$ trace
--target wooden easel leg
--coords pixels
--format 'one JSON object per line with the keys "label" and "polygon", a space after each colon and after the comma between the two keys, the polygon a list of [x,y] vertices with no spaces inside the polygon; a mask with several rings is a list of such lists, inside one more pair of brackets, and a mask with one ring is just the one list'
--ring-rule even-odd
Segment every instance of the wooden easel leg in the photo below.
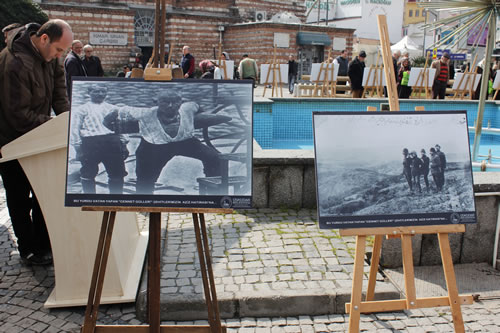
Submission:
{"label": "wooden easel leg", "polygon": [[103,219],[97,248],[94,266],[87,305],[85,315],[84,324],[81,331],[83,333],[95,333],[98,308],[99,308],[102,291],[105,274],[110,247],[114,223],[116,215],[116,212],[110,212],[106,211],[103,215]]}
{"label": "wooden easel leg", "polygon": [[366,301],[370,301],[374,300],[374,296],[376,281],[376,277],[378,272],[378,268],[379,264],[382,245],[383,235],[376,235],[375,238],[373,247],[372,251],[372,255],[370,269],[368,284],[366,296]]}
{"label": "wooden easel leg", "polygon": [[203,213],[193,213],[193,219],[197,244],[198,254],[203,283],[208,315],[208,319],[210,326],[211,333],[221,333],[222,331],[219,311],[216,294],[215,284],[209,246],[204,217]]}
{"label": "wooden easel leg", "polygon": [[149,332],[160,333],[160,265],[161,257],[160,259],[161,247],[161,213],[155,213],[151,212],[149,218],[149,234],[148,257],[148,308]]}
{"label": "wooden easel leg", "polygon": [[349,320],[349,332],[352,333],[359,332],[360,310],[361,303],[362,297],[362,287],[363,275],[364,261],[366,242],[366,236],[362,235],[361,236],[357,235],[356,238],[356,248],[354,266],[353,277],[353,281],[351,295],[351,304]]}
{"label": "wooden easel leg", "polygon": [[415,308],[417,307],[416,300],[416,291],[415,284],[414,271],[412,251],[411,235],[407,234],[401,235],[402,249],[403,265],[405,285],[406,301],[406,305],[408,309]]}
{"label": "wooden easel leg", "polygon": [[446,233],[438,233],[438,237],[444,273],[448,291],[449,301],[451,309],[455,332],[465,332],[463,319],[461,311],[457,285],[456,284],[456,280],[451,253],[448,234]]}

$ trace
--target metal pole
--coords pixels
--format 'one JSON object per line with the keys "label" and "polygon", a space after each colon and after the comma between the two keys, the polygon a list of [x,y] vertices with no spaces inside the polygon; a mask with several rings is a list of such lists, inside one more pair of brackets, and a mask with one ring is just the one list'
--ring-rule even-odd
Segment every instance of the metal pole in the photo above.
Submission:
{"label": "metal pole", "polygon": [[[425,27],[424,30],[423,43],[423,47],[422,56],[426,57],[425,56],[425,53],[426,49],[425,42],[427,29]],[[427,18],[428,14],[427,9],[424,9],[425,17],[424,27],[427,23]]]}
{"label": "metal pole", "polygon": [[328,26],[328,17],[329,13],[328,11],[329,7],[328,9],[329,5],[329,0],[326,0],[326,6],[325,21],[325,26]]}
{"label": "metal pole", "polygon": [[320,22],[320,10],[321,0],[318,0],[318,5],[317,3],[318,8],[317,23],[319,26]]}
{"label": "metal pole", "polygon": [[487,96],[488,91],[489,71],[490,66],[491,62],[491,58],[495,42],[496,32],[496,14],[492,11],[489,19],[487,43],[485,53],[485,59],[480,89],[480,93],[478,109],[473,147],[472,155],[473,161],[476,161],[479,151],[479,147],[482,130],[482,126],[483,120],[485,103]]}

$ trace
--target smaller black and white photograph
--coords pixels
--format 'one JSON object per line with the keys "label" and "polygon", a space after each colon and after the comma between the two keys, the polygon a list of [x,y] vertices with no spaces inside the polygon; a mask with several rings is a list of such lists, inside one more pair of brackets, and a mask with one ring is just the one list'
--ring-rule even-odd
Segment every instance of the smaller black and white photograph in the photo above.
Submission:
{"label": "smaller black and white photograph", "polygon": [[475,223],[476,219],[466,111],[448,111],[444,112],[313,112],[317,193],[320,228],[345,228],[432,225],[467,223]]}
{"label": "smaller black and white photograph", "polygon": [[72,101],[70,117],[66,192],[66,206],[125,206],[215,208],[251,208],[252,174],[252,119],[253,87],[250,81],[197,80],[147,81],[140,79],[87,79],[74,79],[72,90]]}

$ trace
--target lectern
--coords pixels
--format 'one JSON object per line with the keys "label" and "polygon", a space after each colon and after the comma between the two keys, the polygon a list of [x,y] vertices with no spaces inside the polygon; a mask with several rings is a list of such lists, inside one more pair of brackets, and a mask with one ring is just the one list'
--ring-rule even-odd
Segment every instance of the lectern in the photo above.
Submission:
{"label": "lectern", "polygon": [[[10,143],[2,147],[2,162],[18,159],[35,192],[45,219],[53,251],[55,278],[55,287],[44,305],[46,308],[87,305],[88,296],[103,214],[102,212],[84,212],[78,207],[64,207],[68,133],[69,112],[65,112]],[[140,230],[135,213],[124,213],[117,214],[114,235],[111,245],[101,299],[101,303],[122,303],[135,301],[147,245],[148,233]]]}

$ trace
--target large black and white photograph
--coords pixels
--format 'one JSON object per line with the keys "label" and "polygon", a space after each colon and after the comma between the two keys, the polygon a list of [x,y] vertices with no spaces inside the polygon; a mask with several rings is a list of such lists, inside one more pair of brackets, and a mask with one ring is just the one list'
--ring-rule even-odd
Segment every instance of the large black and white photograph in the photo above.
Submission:
{"label": "large black and white photograph", "polygon": [[441,112],[313,112],[317,192],[320,228],[349,228],[454,224],[476,222],[472,174],[466,112],[458,111]]}
{"label": "large black and white photograph", "polygon": [[253,87],[250,81],[192,80],[176,80],[168,82],[146,81],[139,79],[82,79],[73,80],[69,133],[66,198],[66,206],[133,206],[156,207],[229,208],[251,208],[252,172],[252,119]]}

